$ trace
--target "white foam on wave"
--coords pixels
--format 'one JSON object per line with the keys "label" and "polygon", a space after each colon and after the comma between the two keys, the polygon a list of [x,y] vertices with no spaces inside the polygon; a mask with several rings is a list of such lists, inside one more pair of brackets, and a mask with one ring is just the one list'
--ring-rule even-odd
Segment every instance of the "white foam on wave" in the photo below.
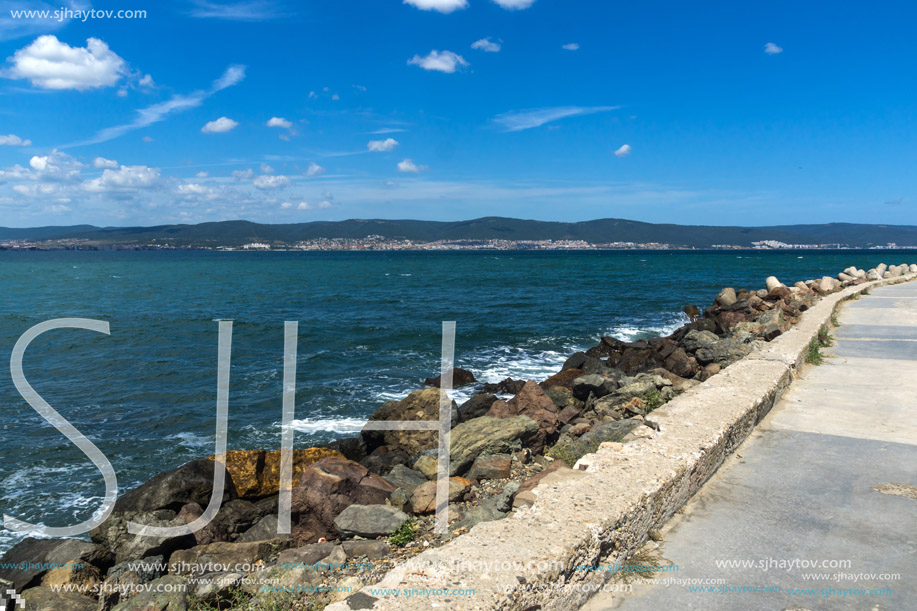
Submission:
{"label": "white foam on wave", "polygon": [[359,418],[312,419],[293,420],[290,427],[301,432],[310,434],[326,432],[332,433],[345,434],[359,433],[365,425],[368,420]]}
{"label": "white foam on wave", "polygon": [[670,321],[661,323],[642,326],[630,325],[620,325],[613,327],[608,331],[607,335],[623,341],[628,342],[655,337],[664,337],[669,335],[690,321],[686,314],[681,313],[679,314],[674,314]]}

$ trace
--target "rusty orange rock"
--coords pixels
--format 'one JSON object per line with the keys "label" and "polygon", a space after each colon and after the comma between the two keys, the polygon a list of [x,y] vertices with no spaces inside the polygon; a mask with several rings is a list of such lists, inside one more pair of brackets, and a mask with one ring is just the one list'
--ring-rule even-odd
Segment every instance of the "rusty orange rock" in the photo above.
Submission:
{"label": "rusty orange rock", "polygon": [[[228,451],[226,455],[226,466],[236,486],[240,498],[245,499],[263,498],[279,492],[280,461],[281,451],[269,452],[265,450],[246,450],[244,451]],[[318,461],[328,457],[343,458],[342,453],[326,448],[307,448],[293,450],[293,483],[298,482],[306,468]],[[209,460],[215,460],[212,455]]]}

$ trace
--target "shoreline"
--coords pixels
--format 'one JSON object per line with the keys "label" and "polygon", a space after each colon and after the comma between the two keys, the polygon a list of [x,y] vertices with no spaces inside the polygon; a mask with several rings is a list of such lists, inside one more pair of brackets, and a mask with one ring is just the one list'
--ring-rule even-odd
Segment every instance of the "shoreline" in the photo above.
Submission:
{"label": "shoreline", "polygon": [[[696,307],[688,313],[695,320],[666,338],[626,342],[605,337],[598,345],[569,357],[562,370],[544,382],[506,380],[483,390],[503,390],[515,397],[508,401],[476,395],[461,406],[454,405],[454,438],[491,442],[495,434],[502,440],[474,456],[460,456],[463,467],[455,473],[457,511],[469,528],[523,514],[539,499],[533,488],[542,480],[554,482],[574,478],[581,460],[608,444],[628,444],[651,438],[659,432],[650,415],[677,396],[698,387],[753,352],[766,349],[770,342],[793,330],[802,314],[838,290],[863,284],[888,271],[846,269],[841,280],[827,278],[787,287],[772,277],[761,291],[723,290],[703,313]],[[276,507],[268,500],[271,482],[276,490],[276,460],[263,450],[237,451],[228,456],[227,467],[235,486],[223,509],[234,503],[234,515],[188,541],[157,541],[139,547],[120,530],[97,530],[81,554],[95,559],[97,571],[89,576],[71,568],[37,574],[23,585],[47,593],[49,583],[101,583],[119,563],[162,555],[164,561],[177,554],[191,565],[218,552],[225,558],[236,556],[267,564],[304,545],[313,555],[344,553],[345,558],[380,560],[402,548],[386,543],[386,537],[412,514],[424,527],[429,520],[429,451],[436,438],[434,433],[366,434],[298,452],[295,478],[305,489],[330,475],[349,494],[330,511],[324,498],[294,497],[296,525],[292,538],[246,539],[247,532],[261,528],[254,536],[267,536]],[[198,459],[173,471],[168,508],[148,506],[147,499],[163,489],[156,477],[120,498],[116,513],[145,513],[152,519],[185,524],[206,505],[206,496],[187,493],[188,481],[208,472]],[[407,419],[404,414],[434,414],[439,405],[439,391],[429,387],[382,406],[370,420]],[[126,570],[115,578],[120,585],[183,577],[181,572],[150,580]],[[385,520],[378,507],[397,509],[398,524],[372,525]],[[365,536],[367,543],[350,545],[350,551],[314,540],[360,541]],[[338,520],[349,505],[359,506],[361,514],[339,524]],[[299,582],[317,578],[301,571],[280,576]],[[420,535],[421,551],[446,542]],[[906,269],[897,268],[887,280],[917,272],[917,264]],[[382,577],[377,570],[361,577],[361,585]],[[519,424],[512,437],[498,421]],[[235,587],[229,585],[213,594],[219,597]],[[31,550],[19,549],[19,555],[35,553],[35,543]],[[365,532],[368,523],[381,532]],[[367,490],[364,482],[373,482],[376,489]]]}

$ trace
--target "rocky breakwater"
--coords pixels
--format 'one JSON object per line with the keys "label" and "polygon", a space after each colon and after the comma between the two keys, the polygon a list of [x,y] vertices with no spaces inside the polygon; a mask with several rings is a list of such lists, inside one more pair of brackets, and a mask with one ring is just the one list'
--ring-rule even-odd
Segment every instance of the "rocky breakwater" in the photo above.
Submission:
{"label": "rocky breakwater", "polygon": [[[187,524],[200,517],[210,501],[215,463],[213,457],[196,460],[159,475],[121,496],[108,520],[91,532],[91,541],[25,539],[3,556],[4,567],[24,563],[36,569],[0,568],[0,585],[21,591],[29,609],[128,610],[302,608],[337,601],[381,577],[393,565],[432,546],[441,545],[481,522],[499,520],[537,501],[536,486],[583,475],[572,467],[604,442],[627,442],[655,434],[645,416],[684,390],[701,383],[788,330],[820,297],[842,288],[917,272],[917,265],[882,265],[867,271],[851,267],[836,275],[787,285],[772,276],[759,289],[723,288],[708,308],[685,307],[690,322],[668,336],[630,343],[604,336],[597,345],[569,357],[559,372],[545,380],[508,380],[481,386],[470,371],[454,370],[455,385],[473,385],[478,392],[462,405],[452,404],[449,488],[450,532],[442,537],[432,533],[437,487],[437,432],[364,430],[358,437],[340,440],[325,447],[295,450],[292,501],[292,535],[278,535],[279,452],[259,450],[229,452],[226,457],[227,479],[220,512],[206,527],[192,535],[173,537],[129,535],[128,521],[164,527]],[[427,387],[380,406],[370,421],[439,420],[439,378],[428,378]]]}

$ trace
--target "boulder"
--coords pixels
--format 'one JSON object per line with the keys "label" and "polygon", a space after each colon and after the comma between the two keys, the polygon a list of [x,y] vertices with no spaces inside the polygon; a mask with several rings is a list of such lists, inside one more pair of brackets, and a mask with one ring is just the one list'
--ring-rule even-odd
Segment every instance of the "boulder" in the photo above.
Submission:
{"label": "boulder", "polygon": [[[261,519],[261,514],[258,508],[252,503],[248,501],[237,499],[224,504],[214,518],[203,528],[193,534],[198,545],[202,545],[220,541],[231,541],[236,539]],[[204,511],[202,507],[195,502],[184,506],[177,516],[184,519],[186,523],[190,523],[203,515]]]}
{"label": "boulder", "polygon": [[128,529],[129,521],[144,525],[164,527],[186,526],[188,522],[183,518],[179,518],[174,510],[166,509],[162,510],[137,512],[133,511],[113,513],[103,524],[92,530],[90,534],[92,541],[101,545],[114,554],[116,563],[159,555],[168,556],[175,550],[188,548],[197,544],[193,534],[171,537],[165,537],[129,534]]}
{"label": "boulder", "polygon": [[715,299],[716,304],[722,307],[730,306],[736,303],[737,299],[736,292],[733,288],[729,287],[722,289]]}
{"label": "boulder", "polygon": [[[25,611],[96,611],[99,603],[94,599],[76,592],[56,591],[50,587],[43,586],[26,590],[21,595],[25,605]],[[20,607],[11,603],[6,607],[12,610],[19,611]]]}
{"label": "boulder", "polygon": [[665,369],[683,378],[691,378],[699,371],[699,367],[695,358],[691,356],[683,349],[679,347],[667,356],[664,362]]}
{"label": "boulder", "polygon": [[193,584],[195,598],[201,603],[208,605],[218,605],[222,601],[228,601],[232,595],[232,591],[242,583],[246,576],[243,572],[225,571],[223,572],[214,572],[206,573],[199,577],[197,583]]}
{"label": "boulder", "polygon": [[392,449],[387,446],[381,446],[376,448],[367,456],[358,462],[377,475],[383,475],[391,471],[391,469],[400,464],[409,464],[411,458],[405,451],[398,449]]}
{"label": "boulder", "polygon": [[480,481],[484,480],[505,479],[511,476],[512,457],[506,453],[501,455],[479,456],[474,462],[468,474],[468,479]]}
{"label": "boulder", "polygon": [[573,396],[578,399],[585,401],[590,395],[597,398],[604,396],[611,393],[617,388],[618,384],[615,378],[593,374],[576,378],[572,383],[571,387]]}
{"label": "boulder", "polygon": [[237,538],[238,542],[247,542],[268,541],[282,537],[278,532],[279,521],[276,515],[268,515],[261,518],[250,528]]}
{"label": "boulder", "polygon": [[[78,539],[38,539],[29,537],[22,540],[7,551],[0,559],[0,579],[10,582],[15,590],[20,592],[39,583],[41,578],[49,570],[43,566],[52,565],[64,566],[70,563],[91,564],[104,572],[115,563],[111,553],[102,546]],[[23,563],[29,568],[10,568]]]}
{"label": "boulder", "polygon": [[[120,497],[115,505],[114,513],[134,511],[153,511],[163,509],[171,509],[177,512],[187,503],[197,503],[204,507],[208,506],[213,488],[215,461],[207,459],[198,459],[185,464],[173,470],[161,473]],[[239,497],[231,473],[227,470],[222,500],[224,504]]]}
{"label": "boulder", "polygon": [[[391,401],[384,404],[370,417],[369,421],[392,421],[439,420],[441,390],[434,387],[413,392],[401,401]],[[409,456],[413,456],[423,451],[438,447],[438,433],[434,431],[380,431],[364,430],[361,434],[368,450],[372,450],[384,444],[392,451],[402,451]],[[454,425],[458,415],[457,406],[452,401],[452,425]]]}
{"label": "boulder", "polygon": [[400,510],[388,505],[355,505],[349,506],[334,519],[334,527],[342,537],[352,537],[357,536],[365,538],[373,538],[390,535],[398,529],[402,523],[408,520],[408,516]]}
{"label": "boulder", "polygon": [[359,464],[342,458],[328,458],[317,462],[306,469],[298,484],[292,492],[292,513],[297,525],[294,534],[298,541],[322,537],[333,538],[333,521],[348,505],[357,504],[365,505],[376,504],[384,504],[396,487]]}
{"label": "boulder", "polygon": [[[429,481],[414,490],[411,501],[414,513],[417,514],[424,514],[433,513],[436,509],[437,481]],[[449,477],[448,501],[451,503],[461,499],[471,485],[470,481],[461,477]]]}
{"label": "boulder", "polygon": [[722,366],[728,365],[740,359],[755,349],[761,346],[756,342],[752,342],[746,343],[737,338],[726,338],[704,348],[699,349],[695,354],[698,363],[705,365],[712,363],[716,363]]}
{"label": "boulder", "polygon": [[767,292],[769,292],[776,288],[780,286],[785,286],[774,276],[770,276],[766,279],[765,284]]}
{"label": "boulder", "polygon": [[690,330],[681,341],[682,345],[687,352],[694,352],[701,348],[709,346],[717,342],[720,338],[715,334],[709,331]]}
{"label": "boulder", "polygon": [[792,294],[792,292],[788,287],[781,285],[769,290],[767,295],[765,299],[768,301],[773,302],[782,300]]}
{"label": "boulder", "polygon": [[342,547],[348,559],[360,557],[365,557],[370,560],[377,560],[385,557],[390,551],[390,546],[388,542],[384,540],[370,540],[356,539],[342,542]]}
{"label": "boulder", "polygon": [[516,394],[524,385],[526,381],[520,380],[514,380],[511,378],[506,378],[498,383],[485,383],[483,387],[484,392],[496,394]]}
{"label": "boulder", "polygon": [[[279,492],[279,484],[281,457],[281,451],[250,450],[246,451],[230,451],[226,453],[226,467],[235,485],[239,497],[245,499],[259,499]],[[293,449],[293,474],[292,481],[296,482],[308,466],[321,459],[331,457],[343,457],[342,453],[326,448]],[[209,460],[215,460],[212,455]]]}
{"label": "boulder", "polygon": [[187,574],[200,575],[203,567],[213,567],[217,572],[221,569],[230,570],[238,564],[254,565],[259,562],[263,562],[278,552],[281,547],[271,541],[262,541],[258,542],[219,542],[174,552],[169,559],[169,573],[173,575],[183,575]]}
{"label": "boulder", "polygon": [[[555,387],[571,388],[574,381],[584,374],[583,370],[577,369],[567,369],[557,373],[539,384],[545,390]],[[605,369],[599,361],[599,369]],[[593,360],[598,362],[598,358]]]}
{"label": "boulder", "polygon": [[494,418],[485,416],[457,425],[451,433],[450,475],[465,473],[479,455],[511,453],[527,446],[539,434],[539,425],[528,416],[517,416],[510,418]]}
{"label": "boulder", "polygon": [[149,583],[149,590],[144,590],[132,598],[115,606],[112,611],[185,611],[189,608],[188,601],[188,593],[191,589],[187,578],[174,575],[168,575]]}
{"label": "boulder", "polygon": [[539,433],[530,441],[533,452],[538,453],[542,450],[547,439],[551,437],[558,429],[558,408],[536,382],[529,380],[524,386],[513,398],[506,402],[499,400],[493,403],[487,414],[488,417],[504,419],[519,416],[527,416],[539,424]]}
{"label": "boulder", "polygon": [[458,423],[463,422],[485,415],[492,405],[497,399],[495,395],[488,393],[477,393],[469,399],[458,408]]}
{"label": "boulder", "polygon": [[424,474],[402,465],[397,465],[383,478],[396,488],[407,488],[411,490],[424,483],[430,479]]}
{"label": "boulder", "polygon": [[338,546],[332,543],[324,542],[302,546],[297,548],[284,550],[277,558],[277,565],[285,568],[289,568],[293,566],[307,566],[311,567],[328,559],[336,550]]}
{"label": "boulder", "polygon": [[493,521],[505,518],[512,507],[512,500],[519,487],[519,483],[510,481],[501,492],[485,500],[477,506],[468,507],[464,506],[450,507],[450,519],[454,514],[455,520],[450,525],[450,530],[469,529],[482,522]]}
{"label": "boulder", "polygon": [[432,452],[422,454],[415,462],[412,470],[420,473],[428,480],[436,478],[438,474],[438,457],[436,451],[430,451]]}
{"label": "boulder", "polygon": [[[456,388],[476,383],[477,381],[473,373],[467,370],[459,368],[454,368],[452,371],[452,387]],[[424,380],[425,385],[439,388],[441,385],[441,375],[439,375],[434,378],[428,378]]]}
{"label": "boulder", "polygon": [[837,281],[833,278],[825,276],[818,281],[816,285],[816,290],[823,294],[829,293],[833,291],[837,288]]}

